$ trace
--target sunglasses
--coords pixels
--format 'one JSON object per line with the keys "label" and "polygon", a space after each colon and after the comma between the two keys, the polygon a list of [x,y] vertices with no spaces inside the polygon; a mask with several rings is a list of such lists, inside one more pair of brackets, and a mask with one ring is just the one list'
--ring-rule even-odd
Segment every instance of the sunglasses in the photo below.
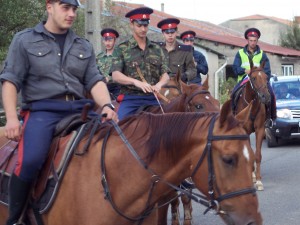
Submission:
{"label": "sunglasses", "polygon": [[194,38],[185,38],[184,37],[183,42],[194,42]]}

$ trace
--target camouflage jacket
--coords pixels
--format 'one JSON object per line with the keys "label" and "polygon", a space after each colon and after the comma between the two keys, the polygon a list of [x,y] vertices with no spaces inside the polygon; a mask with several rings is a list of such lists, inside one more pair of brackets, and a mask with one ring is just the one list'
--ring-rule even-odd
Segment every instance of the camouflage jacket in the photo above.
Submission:
{"label": "camouflage jacket", "polygon": [[105,51],[99,53],[96,58],[97,60],[97,64],[102,75],[109,79],[109,82],[112,82],[112,79],[110,75],[109,75],[112,63],[112,55],[107,55]]}
{"label": "camouflage jacket", "polygon": [[[143,75],[146,80],[149,84],[154,85],[159,81],[162,74],[166,73],[170,73],[165,56],[161,48],[157,44],[153,43],[147,38],[145,50],[140,49],[136,41],[133,36],[130,39],[122,43],[114,50],[112,63],[111,72],[119,71],[128,76],[138,80],[142,80],[138,74],[135,64],[138,64]],[[145,93],[139,88],[132,85],[122,85],[120,93],[124,94],[139,95],[150,95]]]}
{"label": "camouflage jacket", "polygon": [[196,77],[197,72],[193,56],[193,47],[176,42],[176,46],[175,49],[169,52],[166,48],[166,44],[162,42],[157,43],[161,46],[168,62],[169,67],[171,71],[170,77],[171,76],[175,76],[178,70],[180,67],[182,80],[185,82],[190,81]]}

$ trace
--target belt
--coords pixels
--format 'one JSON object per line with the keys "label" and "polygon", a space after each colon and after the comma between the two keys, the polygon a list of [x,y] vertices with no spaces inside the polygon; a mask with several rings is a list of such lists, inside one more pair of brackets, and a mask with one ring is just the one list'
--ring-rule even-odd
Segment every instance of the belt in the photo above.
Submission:
{"label": "belt", "polygon": [[53,99],[57,100],[70,101],[74,101],[79,99],[74,96],[75,95],[69,94],[64,94],[66,95],[61,95],[56,97],[50,98]]}

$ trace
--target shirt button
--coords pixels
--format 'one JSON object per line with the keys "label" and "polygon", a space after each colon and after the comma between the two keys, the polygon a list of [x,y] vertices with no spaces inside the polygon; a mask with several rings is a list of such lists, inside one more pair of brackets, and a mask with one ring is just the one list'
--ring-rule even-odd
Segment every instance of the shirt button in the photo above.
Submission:
{"label": "shirt button", "polygon": [[70,84],[68,83],[64,84],[67,86]]}
{"label": "shirt button", "polygon": [[38,55],[42,55],[41,51],[40,53],[39,51]]}
{"label": "shirt button", "polygon": [[58,53],[58,56],[61,56],[61,53]]}
{"label": "shirt button", "polygon": [[81,58],[83,58],[83,55],[81,54],[78,56]]}

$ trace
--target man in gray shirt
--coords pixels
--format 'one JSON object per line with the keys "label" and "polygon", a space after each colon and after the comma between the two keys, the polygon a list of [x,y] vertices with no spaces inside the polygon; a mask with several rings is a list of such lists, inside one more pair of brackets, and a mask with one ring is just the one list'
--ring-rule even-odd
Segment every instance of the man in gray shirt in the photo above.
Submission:
{"label": "man in gray shirt", "polygon": [[[114,112],[106,85],[103,81],[104,78],[97,69],[95,56],[92,45],[86,40],[79,37],[70,29],[76,17],[76,10],[80,4],[78,0],[46,0],[46,6],[48,17],[47,22],[42,22],[33,28],[26,29],[16,34],[10,46],[5,65],[0,77],[2,84],[3,105],[5,110],[7,122],[5,128],[5,135],[9,140],[19,141],[18,150],[18,161],[10,182],[9,191],[9,216],[6,225],[12,225],[17,223],[26,200],[31,185],[41,168],[49,149],[56,124],[63,118],[69,115],[81,112],[83,107],[87,103],[96,103],[102,107],[102,113],[107,115],[106,119],[111,119],[118,121],[117,114]],[[23,126],[19,121],[16,109],[17,103],[17,93],[22,89],[22,109],[21,114],[23,121]],[[85,93],[90,93],[93,97],[94,101],[85,98]]]}

